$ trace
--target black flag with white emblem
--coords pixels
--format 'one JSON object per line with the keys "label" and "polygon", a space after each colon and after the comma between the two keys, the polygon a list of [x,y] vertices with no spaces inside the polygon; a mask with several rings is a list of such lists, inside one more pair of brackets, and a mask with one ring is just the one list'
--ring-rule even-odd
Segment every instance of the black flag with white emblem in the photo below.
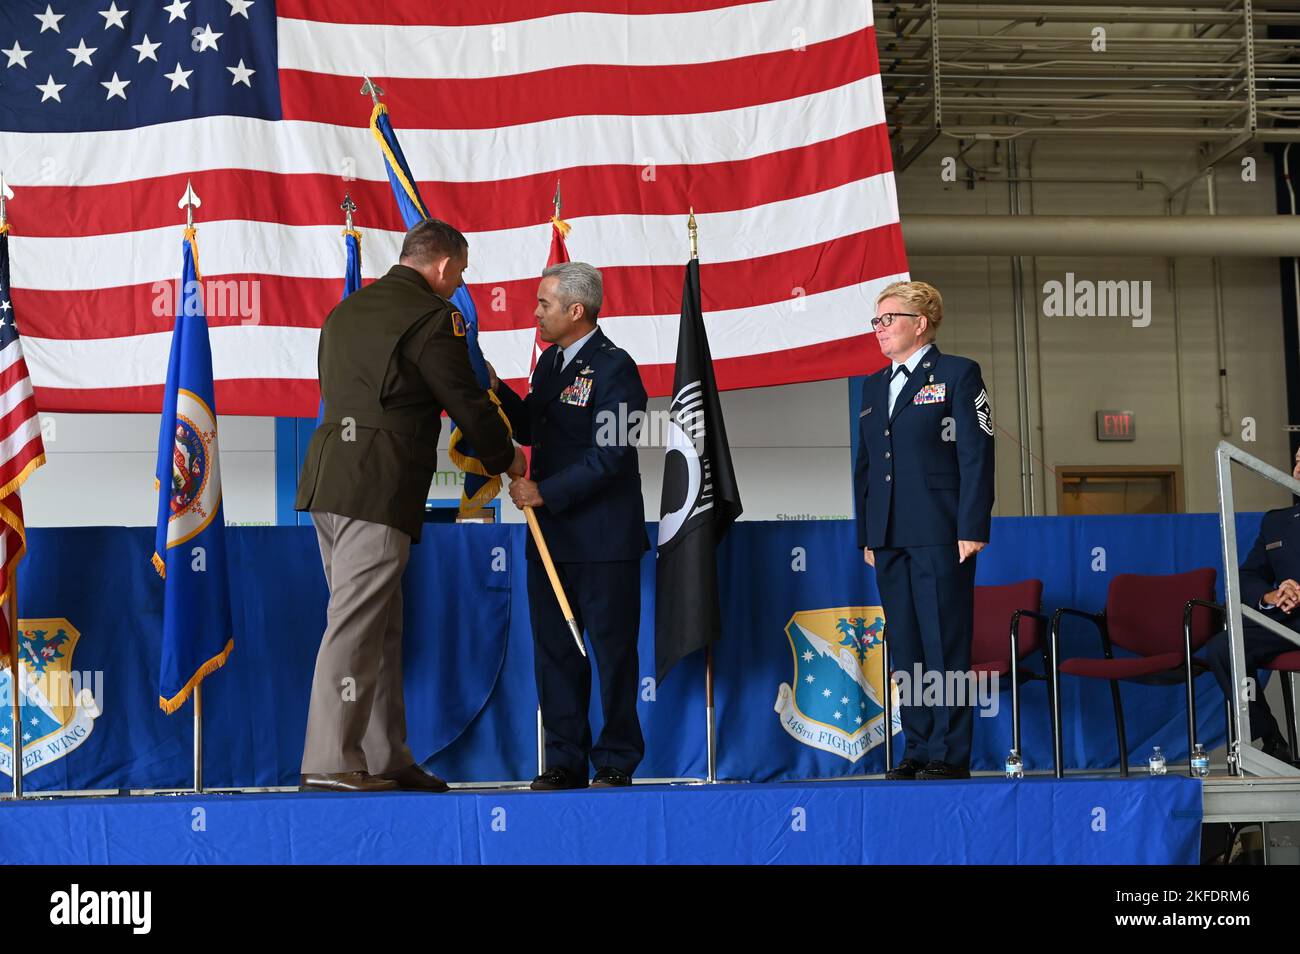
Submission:
{"label": "black flag with white emblem", "polygon": [[692,259],[686,270],[665,463],[657,553],[656,666],[659,681],[679,659],[718,640],[721,628],[716,552],[718,545],[742,510],[723,419],[702,312],[698,260]]}

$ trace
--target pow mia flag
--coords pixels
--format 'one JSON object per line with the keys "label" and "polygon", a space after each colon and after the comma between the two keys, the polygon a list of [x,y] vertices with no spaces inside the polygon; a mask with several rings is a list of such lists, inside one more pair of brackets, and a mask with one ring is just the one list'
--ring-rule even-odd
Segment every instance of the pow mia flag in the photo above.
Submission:
{"label": "pow mia flag", "polygon": [[721,634],[716,552],[718,545],[742,510],[724,424],[702,312],[698,260],[692,258],[686,269],[665,462],[657,551],[656,668],[659,682],[679,659],[716,641]]}

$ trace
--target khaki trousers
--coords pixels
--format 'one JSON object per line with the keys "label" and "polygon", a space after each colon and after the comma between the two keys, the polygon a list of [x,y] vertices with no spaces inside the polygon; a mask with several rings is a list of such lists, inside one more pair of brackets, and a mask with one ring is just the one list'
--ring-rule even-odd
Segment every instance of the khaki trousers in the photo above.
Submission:
{"label": "khaki trousers", "polygon": [[312,512],[330,595],[326,629],[316,661],[301,770],[303,774],[365,771],[375,775],[410,766],[414,761],[406,740],[402,669],[403,611],[401,581],[409,556],[410,537],[396,528],[326,512]]}

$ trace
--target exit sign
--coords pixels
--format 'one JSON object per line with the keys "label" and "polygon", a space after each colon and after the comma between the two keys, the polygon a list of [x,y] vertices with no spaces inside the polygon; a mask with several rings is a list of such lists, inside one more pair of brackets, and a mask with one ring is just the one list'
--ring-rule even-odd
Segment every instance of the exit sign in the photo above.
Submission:
{"label": "exit sign", "polygon": [[1135,416],[1132,411],[1123,410],[1098,410],[1096,416],[1097,440],[1102,441],[1134,441],[1136,434]]}

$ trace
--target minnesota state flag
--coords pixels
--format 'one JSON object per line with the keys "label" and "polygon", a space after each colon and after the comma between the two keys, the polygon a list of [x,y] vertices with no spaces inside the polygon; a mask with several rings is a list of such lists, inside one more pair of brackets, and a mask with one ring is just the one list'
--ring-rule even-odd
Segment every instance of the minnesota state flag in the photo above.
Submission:
{"label": "minnesota state flag", "polygon": [[165,581],[164,617],[160,681],[160,707],[169,714],[177,710],[206,675],[225,664],[233,648],[211,352],[198,265],[195,229],[185,230],[181,284],[178,290],[176,315],[164,395],[157,464],[158,510],[154,566]]}

